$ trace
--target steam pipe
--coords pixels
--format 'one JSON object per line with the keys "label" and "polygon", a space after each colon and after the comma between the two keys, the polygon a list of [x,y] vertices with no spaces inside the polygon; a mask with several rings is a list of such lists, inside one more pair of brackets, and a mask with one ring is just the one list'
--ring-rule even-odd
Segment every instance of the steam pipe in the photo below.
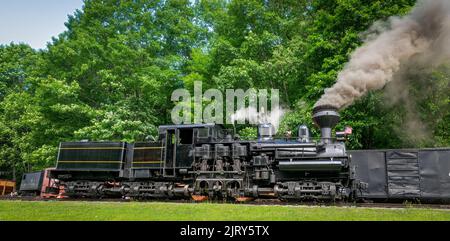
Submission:
{"label": "steam pipe", "polygon": [[254,145],[254,146],[260,149],[280,148],[299,148],[312,147],[316,147],[318,146],[314,143],[297,143],[293,144],[285,143],[282,144],[278,143],[258,143]]}

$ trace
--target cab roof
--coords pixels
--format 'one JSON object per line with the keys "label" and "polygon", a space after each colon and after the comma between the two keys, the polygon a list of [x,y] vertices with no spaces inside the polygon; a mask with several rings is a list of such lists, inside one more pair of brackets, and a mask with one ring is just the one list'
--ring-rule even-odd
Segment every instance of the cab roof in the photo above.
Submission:
{"label": "cab roof", "polygon": [[171,125],[163,125],[159,126],[159,129],[175,129],[192,128],[199,128],[216,127],[223,128],[223,125],[219,124],[212,123],[209,123],[205,124],[189,124]]}

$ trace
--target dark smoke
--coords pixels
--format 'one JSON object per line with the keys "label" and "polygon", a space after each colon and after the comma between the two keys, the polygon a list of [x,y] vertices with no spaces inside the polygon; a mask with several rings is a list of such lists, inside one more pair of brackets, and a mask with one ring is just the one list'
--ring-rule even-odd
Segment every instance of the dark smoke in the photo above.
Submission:
{"label": "dark smoke", "polygon": [[372,28],[381,33],[369,36],[364,44],[353,53],[349,62],[339,74],[336,83],[330,88],[326,89],[324,94],[314,106],[331,105],[340,109],[346,107],[369,91],[381,89],[397,75],[402,74],[401,67],[416,65],[421,68],[433,68],[449,60],[450,56],[450,0],[423,0],[418,2],[409,15],[402,17],[392,17],[385,23],[376,23]]}

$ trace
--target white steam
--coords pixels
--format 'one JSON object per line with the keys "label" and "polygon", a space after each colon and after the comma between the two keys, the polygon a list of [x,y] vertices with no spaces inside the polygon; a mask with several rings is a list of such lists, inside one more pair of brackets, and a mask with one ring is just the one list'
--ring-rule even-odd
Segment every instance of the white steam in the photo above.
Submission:
{"label": "white steam", "polygon": [[235,121],[242,122],[248,121],[249,124],[263,124],[268,123],[272,124],[275,129],[275,133],[278,129],[283,115],[287,112],[283,108],[279,107],[275,108],[268,112],[266,112],[262,109],[259,113],[256,108],[250,106],[246,108],[242,108],[238,110],[233,114],[231,115],[231,119],[234,124]]}

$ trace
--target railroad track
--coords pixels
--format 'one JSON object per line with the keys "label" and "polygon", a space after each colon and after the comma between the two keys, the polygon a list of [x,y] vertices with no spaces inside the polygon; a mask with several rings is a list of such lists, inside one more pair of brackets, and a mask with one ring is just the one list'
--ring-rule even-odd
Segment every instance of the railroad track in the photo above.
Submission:
{"label": "railroad track", "polygon": [[[251,205],[268,205],[291,206],[308,206],[315,207],[313,206],[329,207],[355,207],[378,208],[416,208],[439,209],[450,209],[450,203],[442,204],[401,203],[372,202],[368,203],[360,202],[353,203],[337,202],[333,202],[295,201],[285,201],[277,199],[258,199],[240,203],[228,201],[205,201],[212,203],[221,203]],[[32,201],[54,201],[65,202],[76,201],[99,202],[157,202],[180,203],[201,203],[191,200],[176,200],[158,199],[148,200],[150,199],[142,200],[137,200],[114,198],[75,198],[53,199],[45,199],[38,197],[22,197],[0,196],[0,200],[9,200]]]}

